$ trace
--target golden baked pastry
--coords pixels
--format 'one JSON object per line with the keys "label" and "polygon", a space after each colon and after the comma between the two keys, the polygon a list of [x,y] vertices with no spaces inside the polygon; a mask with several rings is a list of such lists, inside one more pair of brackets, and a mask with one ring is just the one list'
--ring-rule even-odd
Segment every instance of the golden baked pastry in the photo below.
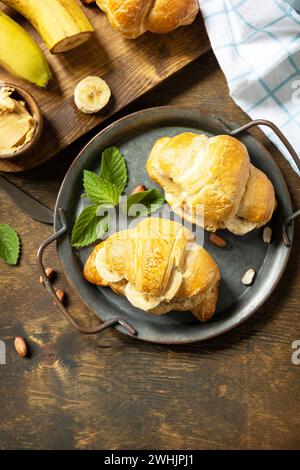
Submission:
{"label": "golden baked pastry", "polygon": [[147,163],[147,170],[152,180],[158,183],[165,191],[166,200],[173,210],[191,223],[195,223],[212,232],[226,228],[237,235],[243,235],[252,230],[266,224],[271,218],[276,207],[276,203],[273,185],[264,173],[251,164],[246,147],[236,138],[225,135],[211,137],[201,134],[186,132],[171,138],[165,137],[157,140],[152,150]]}
{"label": "golden baked pastry", "polygon": [[166,313],[172,310],[190,311],[201,321],[209,320],[214,313],[217,300],[220,275],[218,266],[206,250],[195,242],[195,236],[188,230],[176,222],[165,219],[152,217],[144,219],[134,228],[115,233],[94,248],[84,267],[83,274],[86,280],[98,286],[108,286],[119,295],[125,295],[132,305],[150,313],[158,315]]}
{"label": "golden baked pastry", "polygon": [[135,38],[147,31],[155,33],[167,33],[180,26],[191,24],[194,20],[199,9],[197,0],[96,0],[97,5],[105,12],[112,27],[121,33],[127,38]]}

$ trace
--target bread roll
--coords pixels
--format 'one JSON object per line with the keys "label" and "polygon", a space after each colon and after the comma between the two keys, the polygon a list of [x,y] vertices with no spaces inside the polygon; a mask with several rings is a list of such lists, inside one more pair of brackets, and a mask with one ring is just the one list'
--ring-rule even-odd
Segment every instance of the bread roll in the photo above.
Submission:
{"label": "bread roll", "polygon": [[190,25],[194,20],[198,11],[198,4],[197,0],[97,0],[98,6],[105,12],[112,27],[121,33],[127,38],[135,38],[147,31],[155,33],[167,33],[182,25]]}
{"label": "bread roll", "polygon": [[264,173],[251,164],[247,150],[243,143],[233,137],[226,135],[211,137],[201,134],[186,132],[171,138],[164,137],[155,142],[147,163],[147,170],[152,180],[158,183],[165,191],[166,200],[173,210],[191,223],[195,223],[212,232],[226,228],[237,235],[243,235],[252,230],[266,224],[271,218],[276,207],[276,203],[273,185]]}
{"label": "bread roll", "polygon": [[218,295],[218,288],[220,277],[218,266],[205,249],[196,243],[194,235],[188,230],[176,222],[159,218],[145,218],[134,228],[115,233],[95,248],[85,264],[83,273],[86,280],[98,286],[108,286],[119,295],[125,295],[131,304],[140,309],[156,315],[164,314],[172,310],[191,311],[199,320],[204,321],[210,319],[214,312]]}

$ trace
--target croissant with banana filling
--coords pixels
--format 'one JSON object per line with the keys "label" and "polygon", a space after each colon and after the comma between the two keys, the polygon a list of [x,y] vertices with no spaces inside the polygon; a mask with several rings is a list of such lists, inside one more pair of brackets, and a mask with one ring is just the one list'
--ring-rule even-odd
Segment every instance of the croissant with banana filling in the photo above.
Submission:
{"label": "croissant with banana filling", "polygon": [[196,243],[194,235],[188,230],[176,222],[159,218],[147,218],[138,223],[136,227],[113,234],[95,248],[85,264],[83,272],[85,280],[99,286],[109,286],[116,294],[125,295],[132,305],[143,310],[156,315],[164,314],[172,310],[191,311],[199,320],[204,321],[210,319],[214,312],[218,295],[218,289],[220,277],[218,266],[205,249]]}
{"label": "croissant with banana filling", "polygon": [[232,137],[225,135],[212,137],[186,132],[171,138],[164,137],[156,141],[147,162],[147,169],[149,176],[165,190],[165,196],[168,203],[174,211],[190,222],[195,223],[212,232],[225,228],[238,235],[243,235],[252,230],[266,224],[271,218],[276,207],[276,203],[273,185],[264,173],[251,164],[247,150],[243,143]]}
{"label": "croissant with banana filling", "polygon": [[135,38],[148,31],[156,33],[167,33],[180,26],[192,24],[197,14],[199,9],[197,0],[96,0],[97,5],[105,12],[112,27],[121,33],[127,38]]}

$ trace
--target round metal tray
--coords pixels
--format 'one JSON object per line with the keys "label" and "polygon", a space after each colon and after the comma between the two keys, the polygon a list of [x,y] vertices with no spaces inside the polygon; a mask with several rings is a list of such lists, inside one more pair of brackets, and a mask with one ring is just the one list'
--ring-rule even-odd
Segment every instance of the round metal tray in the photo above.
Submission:
{"label": "round metal tray", "polygon": [[[207,339],[225,332],[238,325],[249,317],[259,308],[272,292],[284,271],[291,249],[283,244],[281,234],[281,227],[284,220],[293,213],[288,189],[280,170],[268,151],[249,133],[239,137],[247,147],[253,164],[265,172],[271,180],[275,188],[278,206],[270,224],[273,229],[272,244],[264,244],[262,238],[262,229],[255,230],[243,237],[237,236],[225,231],[219,233],[228,240],[228,248],[222,249],[209,242],[209,234],[205,233],[205,247],[214,258],[220,267],[222,278],[216,314],[208,323],[200,323],[188,312],[173,312],[160,316],[154,316],[132,307],[126,298],[117,295],[108,288],[98,288],[85,281],[82,275],[82,267],[93,247],[75,251],[70,244],[70,234],[75,219],[86,203],[81,197],[83,191],[82,178],[84,169],[98,171],[100,167],[101,151],[112,145],[119,147],[127,162],[129,173],[129,182],[126,192],[128,195],[137,184],[144,184],[148,187],[153,187],[154,183],[149,179],[145,168],[145,164],[154,141],[158,138],[166,135],[170,136],[186,131],[190,131],[212,135],[225,133],[224,127],[218,118],[202,114],[199,110],[168,106],[149,109],[132,114],[116,122],[98,134],[81,152],[70,168],[63,182],[58,195],[55,211],[55,231],[59,229],[61,224],[57,208],[63,208],[66,214],[68,231],[57,243],[57,249],[66,277],[83,301],[101,320],[105,321],[117,316],[124,318],[137,330],[136,338],[147,341],[159,343],[187,343]],[[241,281],[242,276],[249,267],[255,268],[257,274],[254,285],[246,288]],[[290,241],[293,236],[293,227],[289,230]],[[125,333],[125,329],[118,324],[117,329]]]}

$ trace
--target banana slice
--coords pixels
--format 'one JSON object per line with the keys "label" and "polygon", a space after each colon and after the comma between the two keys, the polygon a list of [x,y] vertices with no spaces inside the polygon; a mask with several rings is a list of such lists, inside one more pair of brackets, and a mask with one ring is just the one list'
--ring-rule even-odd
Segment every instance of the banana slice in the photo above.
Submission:
{"label": "banana slice", "polygon": [[171,274],[169,284],[167,288],[167,290],[164,295],[164,299],[168,301],[172,300],[174,298],[178,291],[181,286],[183,280],[183,276],[181,272],[176,269]]}
{"label": "banana slice", "polygon": [[143,293],[138,290],[137,290],[135,286],[129,282],[128,282],[125,289],[125,294],[128,300],[133,306],[142,310],[146,311],[150,310],[154,308],[161,302],[161,298],[157,297],[146,297]]}
{"label": "banana slice", "polygon": [[122,276],[115,272],[110,271],[109,266],[106,261],[106,255],[105,246],[98,251],[95,262],[96,268],[97,271],[100,277],[107,282],[118,282],[123,279],[123,276]]}
{"label": "banana slice", "polygon": [[74,100],[76,105],[79,110],[86,114],[91,114],[96,113],[106,106],[110,98],[111,94],[110,88],[104,80],[97,76],[89,76],[79,82],[75,89],[74,94]]}

